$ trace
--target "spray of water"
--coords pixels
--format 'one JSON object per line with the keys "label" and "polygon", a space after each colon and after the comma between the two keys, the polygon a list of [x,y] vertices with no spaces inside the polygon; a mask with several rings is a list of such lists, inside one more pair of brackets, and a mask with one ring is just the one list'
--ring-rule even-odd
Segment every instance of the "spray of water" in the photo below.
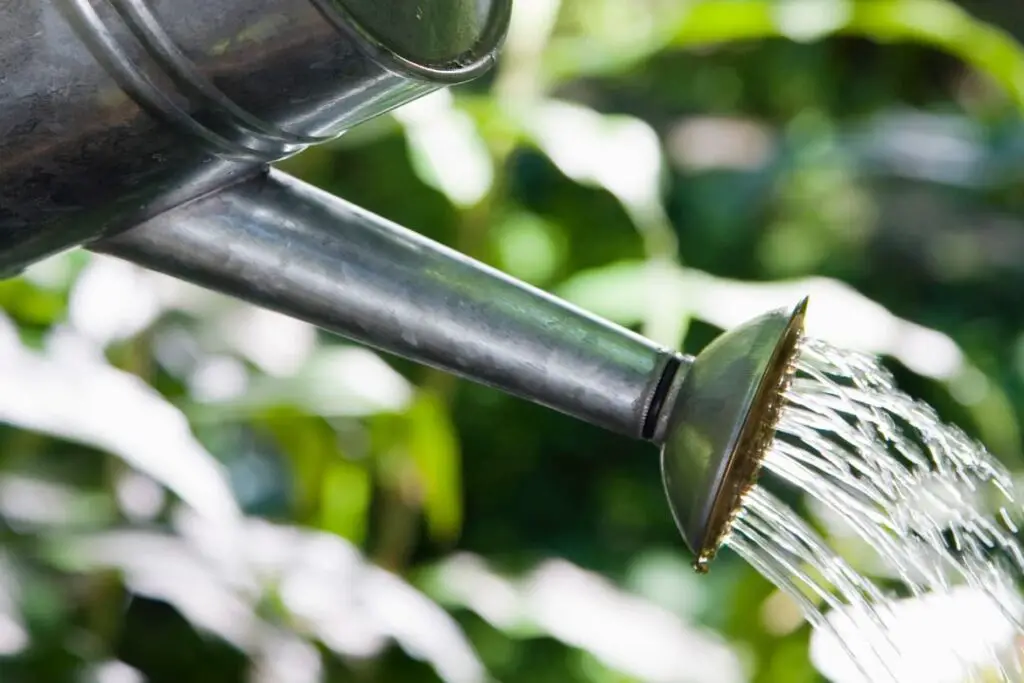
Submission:
{"label": "spray of water", "polygon": [[[798,602],[814,628],[830,630],[867,681],[907,681],[905,644],[894,637],[894,607],[900,599],[946,595],[966,587],[989,596],[1016,631],[1024,633],[1024,601],[1016,587],[1017,578],[1024,575],[1024,555],[1014,519],[1019,509],[1009,473],[982,447],[956,428],[942,423],[930,407],[897,390],[892,376],[871,356],[839,350],[817,340],[804,340],[798,353],[795,377],[786,391],[775,438],[764,458],[761,482],[748,492],[725,543]],[[849,533],[869,555],[838,552],[795,511],[771,492],[774,484],[803,491]],[[1024,680],[1024,666],[1011,650],[996,652],[991,644],[985,664],[1007,680]],[[968,681],[975,679],[978,661],[964,661]]]}

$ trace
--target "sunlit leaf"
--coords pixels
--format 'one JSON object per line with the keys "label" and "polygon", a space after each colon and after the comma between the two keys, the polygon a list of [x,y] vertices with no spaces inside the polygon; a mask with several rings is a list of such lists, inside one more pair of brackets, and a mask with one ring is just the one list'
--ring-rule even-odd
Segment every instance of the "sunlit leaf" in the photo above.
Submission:
{"label": "sunlit leaf", "polygon": [[538,145],[565,174],[579,183],[603,188],[618,199],[632,220],[642,240],[648,260],[645,277],[635,280],[633,293],[648,304],[639,319],[643,333],[657,341],[670,346],[678,345],[685,333],[688,317],[685,301],[679,298],[675,288],[663,286],[675,278],[677,251],[675,231],[664,209],[662,191],[665,168],[665,158],[658,135],[647,123],[633,117],[603,115],[582,106],[550,100],[533,113],[533,132]]}
{"label": "sunlit leaf", "polygon": [[495,98],[507,107],[518,108],[529,105],[543,90],[545,85],[539,77],[545,54],[563,4],[562,0],[532,0],[512,4],[512,14],[495,85]]}
{"label": "sunlit leaf", "polygon": [[53,291],[68,292],[83,268],[96,256],[82,250],[72,250],[59,253],[29,265],[21,274],[20,277],[38,287]]}
{"label": "sunlit leaf", "polygon": [[[956,342],[946,334],[899,317],[843,282],[827,278],[812,278],[759,282],[744,282],[716,277],[691,269],[678,269],[664,286],[676,288],[695,318],[724,329],[731,329],[769,310],[791,307],[806,295],[811,299],[805,327],[808,335],[823,339],[838,346],[895,358],[916,374],[945,382],[954,396],[973,378],[976,388],[978,373]],[[640,320],[648,302],[639,295],[649,284],[650,274],[640,262],[626,261],[590,271],[582,271],[563,283],[559,292],[569,300],[627,326]],[[985,381],[979,391],[970,392],[971,399],[961,401],[976,417],[984,439],[997,452],[1016,453],[1020,430],[1004,392],[992,383]]]}
{"label": "sunlit leaf", "polygon": [[639,261],[625,261],[575,274],[558,287],[557,294],[590,311],[623,325],[630,326],[640,323],[643,319],[647,308],[647,295],[651,290],[651,283],[644,263]]}
{"label": "sunlit leaf", "polygon": [[323,666],[321,654],[317,647],[306,639],[288,630],[282,629],[267,629],[260,644],[259,651],[254,657],[250,683],[320,683],[323,679]]}
{"label": "sunlit leaf", "polygon": [[107,495],[99,491],[85,491],[54,481],[19,473],[10,472],[0,476],[0,513],[6,523],[22,532],[39,530],[47,528],[94,527],[112,523],[116,518],[116,507]]}

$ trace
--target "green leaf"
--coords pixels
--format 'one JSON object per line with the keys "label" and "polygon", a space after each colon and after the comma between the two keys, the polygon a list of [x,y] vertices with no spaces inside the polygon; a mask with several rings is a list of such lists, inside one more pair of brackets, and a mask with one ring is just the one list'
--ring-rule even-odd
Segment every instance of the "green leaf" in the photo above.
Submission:
{"label": "green leaf", "polygon": [[321,417],[304,414],[292,408],[278,407],[268,411],[260,423],[269,432],[289,459],[295,483],[297,517],[359,545],[365,540],[372,493],[372,477],[367,465],[346,458],[339,436],[329,423]]}
{"label": "green leaf", "polygon": [[662,50],[670,42],[681,15],[690,5],[676,0],[632,0],[626,3],[619,0],[584,0],[566,4],[561,23],[571,25],[575,30],[560,30],[553,38],[544,55],[544,72],[550,82],[556,84],[588,76],[606,76],[620,74]]}
{"label": "green leaf", "polygon": [[21,322],[34,325],[51,325],[64,315],[66,304],[66,293],[38,287],[24,278],[0,281],[0,307]]}
{"label": "green leaf", "polygon": [[643,334],[658,342],[673,347],[679,347],[684,339],[693,313],[690,300],[686,271],[677,264],[661,260],[645,261],[622,261],[599,268],[580,272],[567,280],[558,289],[557,293],[571,302],[589,311],[625,326],[643,325]]}
{"label": "green leaf", "polygon": [[[700,0],[688,3],[674,3],[669,11],[661,12],[654,25],[638,25],[628,41],[621,40],[623,29],[604,37],[592,31],[555,40],[546,56],[547,77],[556,83],[588,75],[606,75],[624,71],[671,47],[689,48],[785,37],[802,43],[835,35],[854,35],[881,42],[906,42],[927,45],[952,55],[999,83],[1018,106],[1024,106],[1024,51],[1008,32],[976,19],[954,3],[944,0],[715,0]],[[588,12],[597,24],[598,3]]]}
{"label": "green leaf", "polygon": [[372,495],[372,484],[369,470],[363,465],[339,458],[331,461],[324,472],[321,485],[320,527],[346,539],[357,545],[361,545],[365,539],[368,513]]}
{"label": "green leaf", "polygon": [[625,326],[632,326],[642,321],[646,310],[649,290],[645,275],[645,264],[641,261],[621,261],[602,267],[579,272],[564,282],[556,291],[559,296],[598,315],[605,317]]}
{"label": "green leaf", "polygon": [[999,83],[1019,106],[1024,106],[1024,50],[1007,32],[976,19],[955,4],[944,0],[872,0],[853,2],[846,0],[746,0],[708,0],[693,3],[677,29],[672,44],[680,48],[776,37],[781,37],[803,42],[838,34],[859,36],[881,42],[907,42],[925,44],[952,55]]}
{"label": "green leaf", "polygon": [[424,391],[418,394],[407,416],[409,426],[407,450],[419,474],[423,497],[422,502],[430,535],[438,540],[450,540],[458,534],[462,524],[461,460],[458,440],[448,407],[442,399],[433,393]]}
{"label": "green leaf", "polygon": [[289,460],[294,480],[294,491],[298,517],[310,523],[316,519],[323,487],[322,480],[330,462],[338,457],[336,438],[329,426],[322,418],[305,414],[294,408],[280,406],[268,410],[258,422],[259,426],[268,432]]}

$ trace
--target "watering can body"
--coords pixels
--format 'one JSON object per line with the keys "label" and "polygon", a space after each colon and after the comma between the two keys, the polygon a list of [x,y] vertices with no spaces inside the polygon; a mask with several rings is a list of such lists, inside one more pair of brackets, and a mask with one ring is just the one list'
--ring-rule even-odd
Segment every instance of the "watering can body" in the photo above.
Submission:
{"label": "watering can body", "polygon": [[509,22],[508,1],[436,0],[412,4],[394,0],[17,0],[0,7],[0,276],[13,274],[32,261],[134,226],[183,203],[249,177],[262,168],[446,84],[469,80],[488,69]]}

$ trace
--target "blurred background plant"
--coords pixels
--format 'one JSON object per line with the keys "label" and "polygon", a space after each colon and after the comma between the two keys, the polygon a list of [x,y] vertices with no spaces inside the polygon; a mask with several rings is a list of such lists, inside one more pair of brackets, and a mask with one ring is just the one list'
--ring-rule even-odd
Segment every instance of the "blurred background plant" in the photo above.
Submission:
{"label": "blurred background plant", "polygon": [[[477,386],[342,342],[299,323],[106,258],[73,252],[48,260],[0,287],[0,681],[313,683],[318,681],[703,682],[845,680],[789,600],[728,552],[706,577],[696,577],[664,503],[655,451]],[[426,99],[283,164],[291,173],[662,342],[695,353],[723,328],[811,294],[810,332],[836,343],[885,355],[904,387],[983,440],[1009,466],[1023,471],[1024,355],[1020,303],[1024,298],[1024,126],[1024,55],[1013,35],[1024,33],[1024,9],[1002,0],[786,0],[517,0],[513,29],[498,69],[483,81]]]}

